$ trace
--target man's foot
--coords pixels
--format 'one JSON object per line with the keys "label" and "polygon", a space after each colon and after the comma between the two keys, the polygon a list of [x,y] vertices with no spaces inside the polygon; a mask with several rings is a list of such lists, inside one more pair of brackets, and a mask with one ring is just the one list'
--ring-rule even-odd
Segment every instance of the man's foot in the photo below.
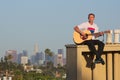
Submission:
{"label": "man's foot", "polygon": [[95,59],[94,63],[100,63],[102,62],[98,59]]}
{"label": "man's foot", "polygon": [[96,64],[97,63],[101,63],[103,66],[105,64],[104,60],[101,58],[97,59],[95,59],[94,63]]}
{"label": "man's foot", "polygon": [[105,63],[103,59],[101,58],[100,57],[101,64],[104,65]]}

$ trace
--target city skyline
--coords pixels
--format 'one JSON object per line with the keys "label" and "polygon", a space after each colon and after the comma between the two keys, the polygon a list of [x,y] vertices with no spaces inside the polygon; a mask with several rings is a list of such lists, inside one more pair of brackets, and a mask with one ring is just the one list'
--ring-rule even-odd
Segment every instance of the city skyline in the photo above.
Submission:
{"label": "city skyline", "polygon": [[[47,65],[48,62],[51,62],[55,65],[53,66],[58,66],[59,63],[62,67],[63,66],[66,64],[66,57],[65,59],[63,49],[58,49],[58,53],[56,54],[52,53],[52,56],[46,53],[41,52],[37,51],[37,52],[31,55],[28,55],[28,52],[25,50],[24,49],[22,53],[17,53],[17,51],[15,50],[7,50],[5,54],[5,55],[8,59],[8,61],[12,61],[11,62],[25,65],[27,64],[34,65],[41,65],[42,66]],[[3,59],[4,61],[5,57],[1,57],[1,61]],[[35,48],[36,50],[36,45]],[[50,51],[51,53],[51,50]]]}
{"label": "city skyline", "polygon": [[6,50],[17,50],[18,52],[19,53],[23,51],[23,50],[27,50],[30,56],[34,53],[34,45],[36,42],[39,46],[39,50],[44,52],[45,48],[49,48],[55,53],[57,53],[57,50],[60,48],[64,49],[64,54],[65,52],[65,45],[68,44],[74,44],[72,36],[73,32],[73,27],[85,21],[87,21],[87,16],[90,12],[95,13],[96,17],[95,22],[100,27],[100,31],[105,30],[112,29],[120,29],[120,22],[119,24],[120,18],[120,11],[118,8],[120,7],[119,3],[120,1],[118,0],[112,0],[106,1],[102,0],[98,1],[88,1],[86,0],[82,1],[78,0],[74,1],[66,0],[58,0],[60,1],[52,0],[34,0],[36,1],[30,0],[22,0],[18,1],[14,0],[7,1],[3,0],[1,1],[0,2],[0,11],[1,9],[0,18],[0,58],[2,55],[3,57]]}
{"label": "city skyline", "polygon": [[[39,49],[39,45],[36,43],[35,42],[34,47],[32,51],[33,52],[28,52],[28,50],[24,49],[20,51],[19,51],[15,49],[8,49],[4,51],[3,56],[0,56],[1,57],[7,56],[6,55],[6,53],[11,51],[15,51],[17,55],[22,54],[25,56],[28,56],[29,58],[34,55],[36,55],[36,53],[44,53],[45,54],[44,50],[45,52],[45,48],[43,51]],[[56,53],[51,50],[50,48],[46,48],[46,49],[50,49],[53,53],[54,54],[58,54],[60,49],[60,48],[58,48]],[[63,50],[61,47],[62,53],[64,53],[64,55],[62,56],[66,57],[64,50],[64,48]],[[31,54],[30,55],[30,53],[31,53]]]}

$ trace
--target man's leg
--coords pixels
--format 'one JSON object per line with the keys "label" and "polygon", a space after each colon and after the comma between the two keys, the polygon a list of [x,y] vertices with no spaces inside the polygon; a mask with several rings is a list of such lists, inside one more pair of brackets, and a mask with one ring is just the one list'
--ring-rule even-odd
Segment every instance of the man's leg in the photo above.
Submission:
{"label": "man's leg", "polygon": [[97,54],[98,52],[96,50],[94,40],[86,40],[88,41],[84,41],[83,44],[88,45],[89,49],[92,53],[93,54]]}
{"label": "man's leg", "polygon": [[105,64],[104,60],[101,58],[101,54],[103,53],[104,46],[105,44],[101,41],[98,40],[97,42],[98,48],[98,53],[99,55],[97,56],[100,56],[99,60],[100,60],[103,65]]}
{"label": "man's leg", "polygon": [[[95,62],[97,63],[101,63],[101,61],[103,65],[104,63],[104,62],[102,58],[101,57],[102,52],[103,54],[104,43],[98,40],[87,40],[89,41],[85,41],[84,43],[86,46],[87,44],[90,50],[93,54],[96,54],[96,57]],[[98,51],[96,50],[95,45],[98,45]]]}
{"label": "man's leg", "polygon": [[94,45],[98,45],[98,50],[96,56],[96,58],[101,58],[101,54],[103,53],[104,45],[105,44],[101,41],[97,40],[93,40]]}
{"label": "man's leg", "polygon": [[103,64],[104,66],[105,63],[103,59],[101,57],[102,52],[103,54],[104,44],[103,42],[98,40],[95,40],[93,41],[95,45],[98,45],[98,50],[96,56],[95,62],[98,63],[99,62]]}

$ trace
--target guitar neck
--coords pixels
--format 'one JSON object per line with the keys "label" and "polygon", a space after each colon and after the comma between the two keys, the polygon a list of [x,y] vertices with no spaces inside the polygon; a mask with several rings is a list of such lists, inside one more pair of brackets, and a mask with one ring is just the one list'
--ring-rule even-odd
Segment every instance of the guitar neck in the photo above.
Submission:
{"label": "guitar neck", "polygon": [[[89,35],[100,35],[100,32],[96,33],[88,34]],[[110,31],[103,31],[103,33],[110,33]]]}

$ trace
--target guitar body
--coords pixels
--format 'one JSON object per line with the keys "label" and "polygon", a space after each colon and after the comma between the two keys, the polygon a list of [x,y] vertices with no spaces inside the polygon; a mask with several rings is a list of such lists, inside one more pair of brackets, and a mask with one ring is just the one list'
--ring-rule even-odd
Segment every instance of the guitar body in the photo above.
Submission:
{"label": "guitar body", "polygon": [[[85,41],[87,40],[91,40],[92,39],[92,35],[88,35],[87,38],[83,38],[83,36],[81,36],[78,32],[74,31],[73,36],[73,40],[75,43],[76,44],[80,44]],[[82,31],[87,34],[85,35],[90,34],[92,33],[88,30]]]}

